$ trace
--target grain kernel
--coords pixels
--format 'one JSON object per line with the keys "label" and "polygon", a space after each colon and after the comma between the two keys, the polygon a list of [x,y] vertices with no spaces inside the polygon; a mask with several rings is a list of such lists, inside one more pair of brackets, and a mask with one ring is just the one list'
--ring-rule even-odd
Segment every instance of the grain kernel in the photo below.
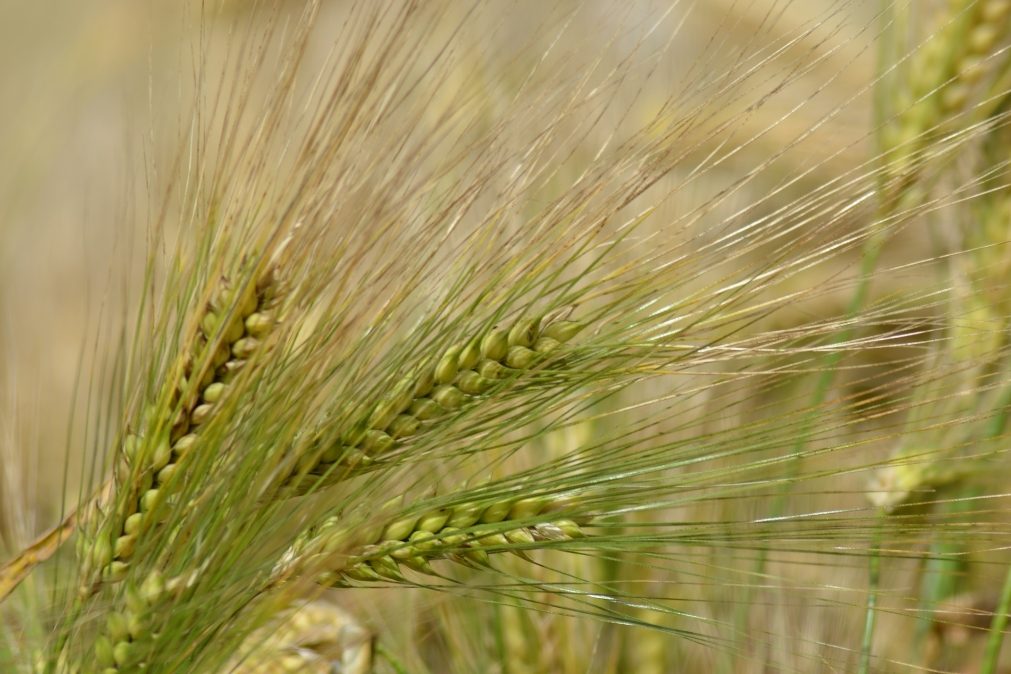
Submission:
{"label": "grain kernel", "polygon": [[471,341],[462,349],[458,357],[457,365],[459,370],[467,370],[471,369],[477,365],[481,358],[481,352],[480,345],[475,341]]}
{"label": "grain kernel", "polygon": [[439,405],[448,410],[455,410],[460,408],[466,401],[466,395],[452,385],[440,385],[433,392],[432,397]]}
{"label": "grain kernel", "polygon": [[416,434],[421,426],[421,422],[413,416],[401,414],[395,418],[388,428],[389,435],[395,439],[406,437]]}
{"label": "grain kernel", "polygon": [[425,421],[434,419],[445,414],[445,410],[430,398],[421,398],[412,402],[411,406],[409,409],[411,415],[420,420]]}
{"label": "grain kernel", "polygon": [[432,376],[436,384],[450,384],[455,378],[458,371],[458,358],[460,351],[460,347],[453,346],[449,348],[436,366]]}
{"label": "grain kernel", "polygon": [[481,352],[484,357],[493,361],[499,361],[503,359],[508,351],[509,344],[508,333],[500,329],[493,329],[486,334],[481,342]]}
{"label": "grain kernel", "polygon": [[212,404],[205,403],[197,406],[191,413],[191,421],[194,426],[198,426],[204,423],[209,419],[214,408]]}
{"label": "grain kernel", "polygon": [[256,350],[259,347],[260,341],[254,337],[244,337],[236,341],[232,344],[231,351],[234,356],[239,359],[248,359]]}
{"label": "grain kernel", "polygon": [[506,365],[516,369],[528,369],[538,360],[538,354],[534,351],[524,346],[512,346],[509,351],[506,358]]}
{"label": "grain kernel", "polygon": [[205,402],[210,403],[215,403],[220,400],[226,389],[226,385],[221,382],[213,382],[203,390],[202,397]]}
{"label": "grain kernel", "polygon": [[508,333],[508,344],[512,347],[520,346],[525,347],[530,347],[534,342],[538,333],[539,319],[524,318],[519,320]]}
{"label": "grain kernel", "polygon": [[470,395],[479,395],[487,391],[491,386],[493,382],[483,377],[473,370],[465,370],[459,373],[454,385],[463,392]]}
{"label": "grain kernel", "polygon": [[131,642],[122,641],[113,646],[113,658],[117,666],[126,668],[133,666],[139,659],[139,651]]}
{"label": "grain kernel", "polygon": [[554,339],[562,343],[566,343],[571,339],[582,329],[582,325],[576,321],[555,321],[543,329],[542,336]]}
{"label": "grain kernel", "polygon": [[507,501],[501,501],[492,504],[486,508],[481,514],[480,521],[487,523],[494,523],[504,520],[509,513],[511,506],[511,502]]}
{"label": "grain kernel", "polygon": [[383,431],[373,429],[366,432],[362,440],[361,446],[363,450],[371,454],[378,454],[386,451],[392,447],[394,443],[393,438]]}
{"label": "grain kernel", "polygon": [[247,332],[254,337],[261,337],[267,333],[273,326],[273,318],[267,313],[257,312],[248,316],[245,320],[245,327]]}

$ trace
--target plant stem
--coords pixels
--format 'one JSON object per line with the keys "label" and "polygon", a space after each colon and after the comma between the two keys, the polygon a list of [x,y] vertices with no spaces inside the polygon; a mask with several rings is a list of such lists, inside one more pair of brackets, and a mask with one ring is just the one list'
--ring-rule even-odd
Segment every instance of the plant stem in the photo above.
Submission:
{"label": "plant stem", "polygon": [[868,565],[869,580],[868,595],[858,674],[869,674],[870,661],[871,657],[876,620],[878,590],[880,583],[880,547],[886,513],[883,509],[879,511],[878,520],[879,524],[875,534]]}
{"label": "plant stem", "polygon": [[1005,630],[1007,625],[1009,609],[1011,611],[1011,567],[1009,565],[1005,578],[999,604],[994,613],[991,624],[983,661],[980,668],[980,674],[995,674],[1000,653]]}
{"label": "plant stem", "polygon": [[397,674],[410,674],[406,668],[388,649],[383,646],[381,642],[376,642],[374,647],[376,655],[382,657],[391,667]]}

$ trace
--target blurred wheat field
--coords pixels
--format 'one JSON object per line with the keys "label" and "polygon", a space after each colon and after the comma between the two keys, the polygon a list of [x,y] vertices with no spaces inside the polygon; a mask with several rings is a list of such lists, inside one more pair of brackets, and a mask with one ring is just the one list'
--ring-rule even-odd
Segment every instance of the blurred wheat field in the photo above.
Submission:
{"label": "blurred wheat field", "polygon": [[1007,131],[1011,4],[1003,0],[419,3],[310,0],[162,4],[90,0],[0,6],[0,205],[3,480],[0,484],[0,588],[31,542],[76,510],[75,529],[0,602],[0,670],[22,672],[561,672],[1011,672],[1002,639],[1011,605],[1006,413],[1011,402],[1007,288],[1011,218]]}

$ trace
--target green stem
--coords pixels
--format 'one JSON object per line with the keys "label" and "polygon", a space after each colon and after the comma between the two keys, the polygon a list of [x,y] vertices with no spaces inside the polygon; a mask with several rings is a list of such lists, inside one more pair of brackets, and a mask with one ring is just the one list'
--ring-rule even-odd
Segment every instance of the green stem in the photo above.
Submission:
{"label": "green stem", "polygon": [[[838,364],[841,359],[841,351],[832,351],[823,358],[821,371],[815,386],[810,410],[803,420],[796,441],[791,450],[792,457],[787,466],[787,480],[780,488],[771,508],[771,517],[783,516],[793,480],[799,475],[802,463],[802,456],[815,423],[821,416],[821,408],[835,379]],[[883,237],[875,232],[867,241],[862,255],[859,281],[847,307],[846,320],[851,321],[863,308],[870,290],[871,280],[883,247]],[[744,601],[738,604],[735,617],[736,633],[746,632],[745,624],[754,588],[748,587]],[[759,549],[753,572],[759,576],[764,574],[768,560],[768,548]],[[855,328],[849,328],[833,334],[831,345],[838,345],[852,338]]]}
{"label": "green stem", "polygon": [[379,642],[374,645],[376,655],[384,659],[397,674],[409,674],[409,673],[405,666],[401,661]]}
{"label": "green stem", "polygon": [[[821,416],[822,412],[821,408],[835,379],[838,364],[842,356],[840,351],[831,351],[823,359],[821,370],[812,395],[810,410],[803,420],[796,441],[791,450],[792,459],[788,465],[788,480],[780,490],[772,508],[771,516],[776,517],[784,514],[787,497],[792,485],[792,481],[800,472],[803,454],[815,423]],[[870,290],[871,280],[883,247],[881,235],[875,234],[868,239],[862,255],[860,275],[855,291],[847,307],[846,314],[847,322],[851,321],[863,308]],[[844,343],[853,337],[855,329],[851,327],[834,334],[831,342],[833,346]],[[760,572],[764,569],[766,558],[765,550],[763,549],[756,569]]]}
{"label": "green stem", "polygon": [[[957,594],[960,588],[960,581],[965,571],[965,554],[967,550],[961,537],[947,539],[939,533],[934,536],[930,551],[930,556],[925,562],[921,586],[918,624],[916,630],[916,646],[922,658],[927,635],[933,624],[932,615],[941,602]],[[978,488],[963,488],[956,493],[957,498],[946,503],[942,503],[938,509],[946,518],[965,523],[967,515],[971,515],[975,502],[974,498],[980,495]]]}
{"label": "green stem", "polygon": [[990,420],[984,429],[983,436],[984,439],[993,439],[998,437],[1003,433],[1008,421],[1009,408],[1011,408],[1011,386],[1007,386],[1001,393],[996,405],[998,411]]}
{"label": "green stem", "polygon": [[860,660],[858,674],[869,674],[871,657],[876,621],[878,593],[880,582],[880,549],[884,520],[886,515],[885,511],[881,510],[878,517],[879,523],[875,535],[868,566],[869,578],[868,594],[865,618],[865,622],[861,646]]}
{"label": "green stem", "polygon": [[995,674],[1000,653],[1005,630],[1007,625],[1009,609],[1011,611],[1011,565],[1006,574],[999,604],[993,615],[983,661],[980,668],[980,674]]}
{"label": "green stem", "polygon": [[[809,440],[810,433],[816,419],[820,418],[821,412],[818,408],[823,404],[835,379],[838,364],[842,356],[840,351],[833,351],[824,357],[822,368],[812,396],[811,410],[804,420],[802,429],[792,450],[794,460],[791,464],[790,477],[795,477],[799,471],[799,461]],[[880,235],[872,235],[865,247],[861,261],[860,276],[854,293],[847,308],[845,317],[848,322],[855,318],[864,307],[870,290],[871,280],[883,247]],[[845,342],[852,338],[855,332],[854,328],[849,328],[836,333],[830,345],[835,346]],[[773,515],[783,514],[778,512]]]}
{"label": "green stem", "polygon": [[[821,408],[835,379],[837,365],[841,359],[841,353],[833,350],[824,357],[820,374],[812,396],[811,409],[803,420],[795,443],[791,450],[792,459],[787,466],[787,480],[781,488],[772,506],[770,516],[775,517],[783,516],[793,479],[800,473],[802,457],[814,424],[821,414]],[[880,237],[876,235],[869,239],[862,255],[860,275],[856,289],[847,308],[846,317],[848,321],[854,318],[862,309],[869,293],[871,279],[882,248]],[[763,548],[759,551],[754,573],[763,574],[767,563],[768,550]],[[855,331],[852,327],[834,334],[831,344],[836,345],[849,340]]]}

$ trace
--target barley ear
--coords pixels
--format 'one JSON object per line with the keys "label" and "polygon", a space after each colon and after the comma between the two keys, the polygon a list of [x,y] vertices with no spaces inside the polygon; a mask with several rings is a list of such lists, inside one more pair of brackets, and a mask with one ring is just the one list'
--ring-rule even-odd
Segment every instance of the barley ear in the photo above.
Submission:
{"label": "barley ear", "polygon": [[299,474],[289,477],[287,484],[292,493],[300,494],[343,480],[358,473],[397,448],[405,439],[436,429],[441,418],[474,404],[503,384],[544,363],[563,363],[557,358],[559,349],[576,335],[583,326],[573,321],[558,321],[542,326],[538,319],[520,318],[508,330],[495,328],[463,344],[451,346],[431,365],[421,368],[418,375],[401,380],[388,395],[340,434],[342,443],[321,447],[319,443],[305,451]]}
{"label": "barley ear", "polygon": [[936,32],[913,54],[903,70],[909,76],[903,80],[905,87],[896,94],[897,114],[886,126],[882,136],[882,148],[887,164],[883,211],[889,213],[899,211],[909,205],[901,203],[917,193],[912,188],[927,165],[928,153],[924,152],[941,134],[943,127],[965,111],[980,81],[992,66],[995,49],[1008,34],[1011,5],[1007,0],[953,0],[938,14]]}
{"label": "barley ear", "polygon": [[271,622],[247,638],[237,651],[233,660],[224,670],[233,674],[330,674],[337,671],[346,674],[367,674],[372,671],[372,635],[348,613],[330,601],[316,600],[293,606],[277,613]]}
{"label": "barley ear", "polygon": [[199,328],[190,351],[183,356],[156,400],[146,407],[137,432],[125,435],[117,460],[116,490],[112,509],[91,531],[83,530],[79,545],[79,554],[87,583],[85,592],[98,581],[114,582],[124,578],[140,540],[159,525],[159,519],[170,516],[164,502],[172,498],[194,453],[201,451],[201,429],[209,424],[226,397],[235,377],[267,340],[279,301],[276,270],[271,269],[257,280],[234,286],[223,277],[198,318]]}
{"label": "barley ear", "polygon": [[283,557],[274,573],[276,584],[304,572],[324,570],[319,582],[332,586],[346,586],[354,582],[385,581],[403,582],[405,568],[429,575],[438,575],[430,564],[433,560],[448,559],[470,566],[488,566],[490,553],[511,551],[516,553],[588,536],[583,526],[571,519],[548,517],[563,504],[572,504],[569,499],[562,497],[526,497],[460,504],[394,518],[386,523],[379,534],[370,537],[344,557],[340,566],[327,565],[336,552],[341,552],[358,540],[339,517],[334,516],[303,533]]}

